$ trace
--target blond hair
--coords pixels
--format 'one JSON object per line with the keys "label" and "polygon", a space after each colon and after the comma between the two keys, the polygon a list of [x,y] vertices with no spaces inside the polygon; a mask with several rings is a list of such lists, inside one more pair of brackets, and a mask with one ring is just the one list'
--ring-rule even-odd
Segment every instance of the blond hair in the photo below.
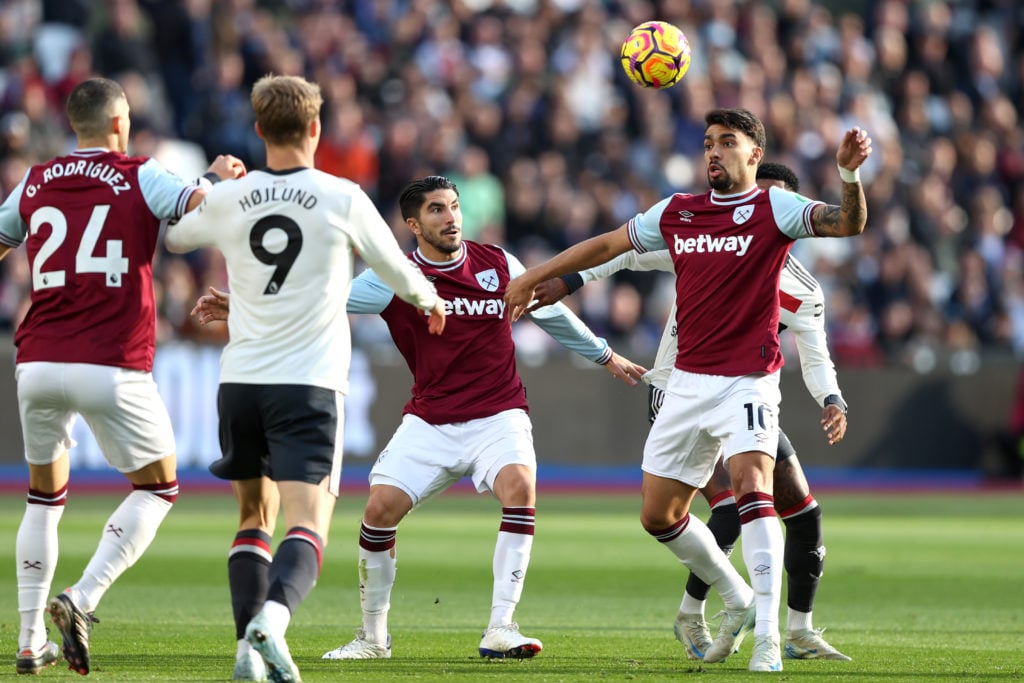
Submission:
{"label": "blond hair", "polygon": [[323,100],[319,86],[300,77],[267,75],[258,80],[252,90],[251,101],[259,130],[264,140],[269,144],[283,146],[299,144],[307,136],[310,123],[318,117]]}

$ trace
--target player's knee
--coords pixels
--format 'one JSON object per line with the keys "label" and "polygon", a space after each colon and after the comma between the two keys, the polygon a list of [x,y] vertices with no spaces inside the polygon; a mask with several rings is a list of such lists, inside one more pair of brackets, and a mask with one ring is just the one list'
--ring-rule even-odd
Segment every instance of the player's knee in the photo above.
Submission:
{"label": "player's knee", "polygon": [[493,493],[503,506],[510,507],[535,506],[536,481],[534,469],[525,465],[516,463],[511,463],[503,466],[495,477],[491,487]]}
{"label": "player's knee", "polygon": [[408,508],[399,504],[393,497],[371,494],[364,509],[363,522],[372,527],[383,528],[396,527],[404,517]]}
{"label": "player's knee", "polygon": [[502,483],[503,484],[495,493],[502,505],[506,507],[531,507],[535,505],[535,486],[532,478],[524,476],[507,477]]}
{"label": "player's knee", "polygon": [[677,524],[687,513],[678,516],[669,514],[667,510],[657,510],[641,509],[640,522],[647,533],[656,536]]}

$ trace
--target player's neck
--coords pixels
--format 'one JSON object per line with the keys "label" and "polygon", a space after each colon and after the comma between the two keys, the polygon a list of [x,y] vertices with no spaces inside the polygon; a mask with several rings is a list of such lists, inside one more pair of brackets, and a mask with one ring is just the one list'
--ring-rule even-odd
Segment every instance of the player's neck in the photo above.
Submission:
{"label": "player's neck", "polygon": [[724,190],[712,189],[712,194],[721,197],[732,197],[748,193],[757,188],[756,181],[752,180],[748,183],[736,183],[729,188]]}
{"label": "player's neck", "polygon": [[76,149],[104,149],[110,151],[118,151],[117,136],[110,137],[98,137],[88,138],[78,137],[76,143]]}
{"label": "player's neck", "polygon": [[301,167],[311,168],[314,167],[314,162],[313,153],[307,150],[294,147],[289,147],[267,146],[266,155],[266,167],[271,170],[281,171]]}
{"label": "player's neck", "polygon": [[423,258],[428,261],[434,263],[443,263],[455,261],[462,257],[464,245],[460,245],[457,251],[450,253],[439,250],[422,240],[418,241],[418,249]]}

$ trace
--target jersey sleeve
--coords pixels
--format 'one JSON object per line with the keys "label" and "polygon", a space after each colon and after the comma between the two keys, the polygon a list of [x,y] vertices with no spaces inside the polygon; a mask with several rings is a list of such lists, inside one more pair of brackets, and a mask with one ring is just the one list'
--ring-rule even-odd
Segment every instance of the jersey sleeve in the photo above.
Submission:
{"label": "jersey sleeve", "polygon": [[366,270],[353,280],[347,304],[347,314],[378,314],[384,311],[395,295],[394,291],[378,277],[374,271]]}
{"label": "jersey sleeve", "polygon": [[28,177],[28,171],[25,175],[0,206],[0,244],[15,248],[19,246],[25,240],[27,233],[27,227],[21,217],[19,208],[25,184]]}
{"label": "jersey sleeve", "polygon": [[603,279],[621,270],[646,271],[654,270],[667,271],[673,271],[674,267],[668,249],[662,249],[657,251],[641,253],[634,251],[628,251],[605,263],[580,272],[580,275],[585,283]]}
{"label": "jersey sleeve", "polygon": [[662,214],[672,198],[668,197],[660,201],[645,212],[639,214],[630,220],[627,225],[629,237],[636,251],[641,253],[666,249],[667,245],[660,231],[660,223]]}
{"label": "jersey sleeve", "polygon": [[824,296],[820,285],[795,258],[790,257],[783,268],[780,280],[780,322],[794,333],[804,381],[809,392],[820,407],[827,395],[836,394],[841,395],[834,364],[828,348],[824,314]]}
{"label": "jersey sleeve", "polygon": [[348,210],[353,242],[360,255],[373,269],[379,278],[391,288],[394,293],[407,302],[425,311],[432,309],[438,298],[435,288],[402,251],[390,228],[381,216],[365,192],[353,184],[349,196],[351,200]]}
{"label": "jersey sleeve", "polygon": [[197,185],[185,181],[166,169],[154,159],[149,159],[139,167],[138,176],[140,190],[147,205],[155,216],[160,219],[177,219],[184,215],[189,201],[193,193],[199,189]]}
{"label": "jersey sleeve", "polygon": [[774,219],[780,231],[794,239],[798,239],[817,236],[813,228],[811,215],[815,207],[825,203],[809,199],[798,194],[774,186],[769,189],[769,199]]}
{"label": "jersey sleeve", "polygon": [[[606,363],[611,359],[612,351],[607,341],[595,335],[570,309],[559,302],[527,314],[532,321],[567,349],[591,361],[602,364]],[[503,250],[509,265],[509,275],[513,278],[525,272],[525,268],[517,258],[508,252]]]}
{"label": "jersey sleeve", "polygon": [[165,246],[172,252],[181,253],[191,251],[198,248],[215,245],[213,238],[215,231],[209,226],[217,224],[216,200],[214,194],[216,186],[208,192],[199,206],[177,219],[169,222],[165,230],[164,239]]}

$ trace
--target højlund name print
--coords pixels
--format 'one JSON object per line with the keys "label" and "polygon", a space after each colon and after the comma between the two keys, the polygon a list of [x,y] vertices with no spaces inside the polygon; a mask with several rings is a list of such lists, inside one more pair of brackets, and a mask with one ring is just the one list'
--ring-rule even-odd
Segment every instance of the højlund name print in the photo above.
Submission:
{"label": "h\u00f8jlund name print", "polygon": [[318,201],[317,197],[309,191],[288,186],[289,185],[276,185],[266,186],[255,189],[243,196],[238,200],[240,208],[245,211],[269,202],[284,202],[293,203],[307,209],[312,209],[317,205]]}
{"label": "h\u00f8jlund name print", "polygon": [[737,256],[744,256],[753,240],[753,235],[747,235],[715,237],[711,235],[701,234],[694,237],[682,237],[678,234],[673,236],[673,248],[676,254],[732,252]]}

